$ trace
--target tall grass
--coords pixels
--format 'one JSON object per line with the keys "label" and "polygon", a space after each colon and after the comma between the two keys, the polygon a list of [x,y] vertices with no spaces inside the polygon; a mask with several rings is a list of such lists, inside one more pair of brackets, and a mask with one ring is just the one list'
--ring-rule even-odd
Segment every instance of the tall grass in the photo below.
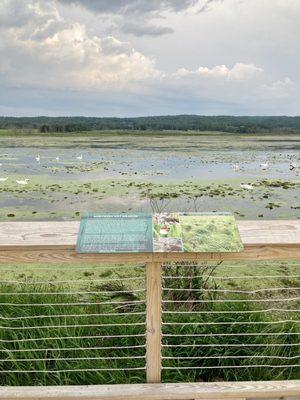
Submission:
{"label": "tall grass", "polygon": [[[183,291],[169,290],[164,291],[164,299],[170,302],[164,304],[163,331],[163,357],[171,357],[163,359],[163,381],[204,381],[227,380],[257,380],[300,379],[300,367],[290,367],[289,365],[300,364],[300,336],[300,317],[299,312],[256,312],[260,310],[272,307],[286,308],[290,303],[260,303],[259,299],[270,298],[270,292],[260,296],[255,294],[256,302],[242,302],[253,297],[242,294],[225,294],[221,292],[213,292],[213,289],[220,289],[213,277],[213,273],[216,267],[192,265],[171,264],[166,266],[164,270],[164,276],[178,276],[182,278],[175,279],[164,278],[164,288],[183,289]],[[294,292],[288,293],[284,292],[272,294],[272,296],[295,296]],[[277,324],[271,322],[290,319],[299,321],[295,323],[288,322]],[[218,302],[222,300],[241,300],[241,302]],[[277,357],[298,357],[291,360],[281,359]],[[299,301],[292,303],[295,309],[299,308]],[[212,300],[206,303],[197,303],[198,300]],[[285,366],[281,368],[272,367],[276,364]],[[225,366],[234,366],[238,368],[222,368]],[[180,325],[167,325],[173,323],[180,323]],[[184,280],[183,276],[192,276]],[[265,336],[269,333],[275,334],[271,336]],[[194,357],[187,360],[183,357]],[[239,336],[225,336],[233,334]],[[206,359],[202,357],[216,357]],[[281,333],[290,333],[285,336]],[[262,367],[269,364],[270,367]],[[205,279],[200,276],[205,275]],[[170,311],[175,313],[166,313]]]}
{"label": "tall grass", "polygon": [[[133,358],[133,356],[145,356],[145,319],[144,315],[126,315],[130,312],[141,312],[145,310],[145,306],[140,304],[129,304],[132,300],[132,293],[128,292],[129,299],[119,297],[90,295],[81,296],[77,295],[51,295],[51,292],[65,292],[67,288],[56,285],[50,286],[31,285],[30,287],[20,285],[16,286],[1,285],[1,293],[11,293],[11,296],[1,296],[1,303],[20,303],[16,306],[4,304],[0,308],[0,314],[2,318],[24,317],[20,320],[1,320],[1,325],[5,328],[27,328],[19,330],[0,329],[1,340],[14,342],[0,342],[0,377],[2,385],[35,385],[92,384],[117,383],[124,382],[133,383],[145,381],[145,372],[141,370],[126,371],[125,368],[143,368],[146,360]],[[109,305],[84,305],[79,303],[88,302],[106,302],[108,301],[127,301],[127,304]],[[57,370],[68,370],[109,369],[116,369],[112,371],[93,371],[57,372]],[[126,335],[126,337],[106,338],[95,338],[91,336],[110,336],[113,335]],[[80,327],[76,325],[104,324],[99,327]],[[33,294],[16,296],[12,293],[27,291]],[[108,357],[104,360],[86,360],[90,357]],[[78,305],[61,306],[60,303],[78,303]],[[105,326],[105,324],[125,324],[125,326]],[[94,316],[90,314],[115,314],[107,316]],[[130,357],[127,359],[117,360],[112,357]],[[27,307],[21,305],[29,303],[38,305]],[[28,318],[44,314],[44,318]],[[69,358],[81,358],[81,360],[62,360]],[[127,335],[138,335],[144,335],[139,337],[127,337]],[[33,361],[18,361],[21,359],[33,359]],[[53,315],[68,315],[73,316],[55,317]],[[124,348],[129,346],[143,346],[136,348]],[[119,347],[116,349],[107,349],[107,347]],[[16,350],[26,350],[26,352],[16,352]],[[48,306],[41,305],[49,303],[54,305]],[[39,295],[40,292],[49,293],[44,295]],[[37,371],[27,373],[22,371]],[[67,339],[63,337],[72,337]]]}
{"label": "tall grass", "polygon": [[[82,287],[58,284],[54,280],[45,285],[34,283],[34,276],[30,276],[31,286],[25,283],[5,284],[0,285],[0,340],[0,385],[45,385],[131,383],[145,382],[145,304],[131,302],[145,300],[145,292],[135,292],[139,287],[134,283],[126,285],[115,275],[104,284],[95,285],[92,274],[90,281]],[[173,289],[184,289],[184,291],[165,290],[163,308],[163,334],[168,336],[163,336],[163,381],[259,380],[288,379],[300,379],[300,369],[288,366],[292,364],[300,364],[300,357],[293,360],[280,360],[273,357],[294,357],[299,355],[300,323],[270,324],[281,319],[292,319],[300,322],[299,312],[256,313],[267,306],[258,300],[269,297],[270,293],[254,295],[257,302],[214,302],[224,299],[247,300],[250,296],[239,294],[226,294],[213,291],[220,288],[220,282],[213,278],[217,265],[212,266],[184,265],[176,263],[165,266],[162,275],[179,278],[164,278],[163,287]],[[285,365],[281,368],[266,367],[225,369],[224,366],[264,365]],[[278,292],[271,296],[295,296],[295,292]],[[281,304],[276,302],[267,305],[285,308],[291,303]],[[97,293],[72,294],[76,291],[92,291]],[[86,324],[100,324],[105,326],[79,327]],[[299,309],[299,302],[292,302],[293,308]],[[208,323],[224,323],[229,323],[225,325],[204,325]],[[119,335],[123,337],[101,338],[101,336]],[[82,370],[71,372],[57,372],[60,370]],[[96,357],[106,357],[101,360],[89,359]],[[242,332],[255,336],[241,336]],[[112,304],[120,300],[125,304]],[[272,336],[265,336],[266,333],[276,333]],[[213,359],[203,359],[203,357],[218,357]],[[225,336],[229,334],[240,334],[237,336]],[[198,300],[209,300],[199,304]],[[223,359],[219,356],[236,358]],[[132,275],[138,273],[132,268]],[[111,324],[125,324],[118,327]],[[110,315],[94,316],[101,313]],[[101,277],[111,275],[102,273]],[[82,274],[87,279],[87,272]],[[91,305],[83,303],[98,303]]]}

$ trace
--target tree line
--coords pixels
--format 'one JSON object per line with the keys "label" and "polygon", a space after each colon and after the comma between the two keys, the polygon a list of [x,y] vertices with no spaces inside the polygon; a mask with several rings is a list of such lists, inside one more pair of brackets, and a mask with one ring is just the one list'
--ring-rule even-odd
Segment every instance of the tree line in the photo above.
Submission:
{"label": "tree line", "polygon": [[162,131],[164,130],[173,131],[214,131],[240,133],[261,133],[282,130],[290,132],[300,131],[300,117],[274,116],[211,116],[189,115],[176,115],[174,116],[156,116],[129,118],[85,117],[48,117],[44,116],[36,117],[0,117],[0,129],[33,129],[38,130],[42,133],[55,132],[72,132],[100,130],[98,131],[113,130],[149,131],[154,130]]}

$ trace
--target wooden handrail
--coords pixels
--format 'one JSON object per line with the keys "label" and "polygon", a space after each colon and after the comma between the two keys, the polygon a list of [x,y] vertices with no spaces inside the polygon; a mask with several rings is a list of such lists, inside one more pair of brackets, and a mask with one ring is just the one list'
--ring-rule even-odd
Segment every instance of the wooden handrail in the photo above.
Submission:
{"label": "wooden handrail", "polygon": [[94,263],[99,262],[122,263],[157,262],[196,260],[202,261],[217,260],[240,260],[263,259],[300,259],[300,220],[284,221],[239,221],[238,225],[245,249],[240,253],[146,253],[116,254],[77,254],[75,250],[76,240],[79,225],[78,221],[17,222],[0,222],[0,263],[30,263],[34,262],[49,263]]}
{"label": "wooden handrail", "polygon": [[48,400],[52,399],[59,400],[160,400],[207,400],[211,399],[216,400],[229,400],[280,399],[282,400],[286,398],[299,400],[300,396],[300,380],[293,380],[289,381],[242,382],[188,383],[161,384],[103,385],[79,386],[18,387],[6,387],[0,388],[0,400]]}

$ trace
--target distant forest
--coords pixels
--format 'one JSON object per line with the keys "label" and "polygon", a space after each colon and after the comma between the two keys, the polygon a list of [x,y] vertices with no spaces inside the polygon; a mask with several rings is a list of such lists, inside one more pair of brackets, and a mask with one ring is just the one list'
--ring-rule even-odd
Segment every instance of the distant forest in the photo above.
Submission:
{"label": "distant forest", "polygon": [[39,117],[0,117],[0,129],[17,129],[30,130],[35,129],[42,133],[53,132],[67,132],[88,131],[99,130],[97,131],[119,130],[142,131],[187,131],[191,130],[196,131],[214,131],[238,133],[260,133],[281,131],[290,132],[295,132],[300,130],[300,117],[272,116],[241,116],[237,117],[233,116],[209,116],[187,115],[179,115],[175,116],[158,116],[127,118],[107,118],[85,117],[47,117],[43,116]]}

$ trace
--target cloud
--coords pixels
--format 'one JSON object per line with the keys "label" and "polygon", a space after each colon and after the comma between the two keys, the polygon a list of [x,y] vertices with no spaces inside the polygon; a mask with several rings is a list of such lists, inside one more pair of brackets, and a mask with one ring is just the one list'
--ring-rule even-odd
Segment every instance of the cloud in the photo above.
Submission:
{"label": "cloud", "polygon": [[204,12],[209,10],[214,4],[223,2],[225,0],[205,0],[201,5],[198,11],[198,13]]}
{"label": "cloud", "polygon": [[123,24],[121,28],[122,32],[132,34],[136,36],[161,36],[167,34],[173,33],[174,31],[173,29],[169,27],[165,27],[151,24],[147,22],[143,24],[138,24],[134,22],[128,21]]}
{"label": "cloud", "polygon": [[173,76],[182,78],[183,77],[195,77],[214,78],[218,78],[238,81],[242,81],[250,79],[257,76],[264,71],[263,69],[258,67],[253,64],[236,63],[231,69],[225,65],[219,65],[215,66],[211,69],[207,67],[200,67],[196,70],[193,71],[182,68],[178,69]]}
{"label": "cloud", "polygon": [[[112,11],[116,14],[122,30],[135,36],[126,36],[115,30],[111,31],[98,29],[100,14],[94,17],[88,11],[69,5],[75,1],[60,0],[65,2],[64,7],[56,0],[1,0],[0,5],[0,113],[33,114],[35,109],[38,114],[136,115],[190,113],[209,114],[299,114],[299,96],[300,90],[297,52],[299,27],[294,24],[300,6],[298,0],[274,0],[275,6],[270,7],[268,0],[254,0],[250,3],[239,0],[226,0],[211,8],[212,2],[206,1],[210,11],[198,14],[194,11],[205,2],[183,1],[107,1],[87,2],[98,9],[100,3],[106,11],[107,26],[114,25]],[[155,23],[163,18],[174,30],[174,34],[158,38],[170,29]],[[273,25],[266,23],[264,16],[271,9]],[[193,8],[191,13],[180,12],[188,9]],[[155,55],[158,61],[147,54]],[[258,12],[257,4],[262,4]],[[229,9],[224,4],[231,4]]]}
{"label": "cloud", "polygon": [[161,20],[163,15],[168,12],[175,13],[187,10],[200,2],[203,8],[209,0],[126,0],[128,1],[120,0],[57,0],[59,3],[67,5],[76,5],[84,8],[94,13],[105,15],[109,14],[112,18],[118,16],[123,21],[119,24],[118,22],[116,25],[120,31],[137,36],[149,36],[156,37],[168,34],[173,33],[173,29],[168,26],[162,26],[157,23],[157,19]]}
{"label": "cloud", "polygon": [[[1,59],[0,68],[2,72],[2,79],[13,84],[69,88],[96,89],[105,86],[124,85],[158,75],[152,60],[133,48],[129,43],[125,43],[112,36],[102,37],[89,35],[84,24],[67,22],[61,17],[52,1],[43,1],[35,0],[27,1],[25,8],[23,0],[6,0],[4,5],[1,9],[1,19],[5,20],[6,15],[11,16],[16,9],[23,10],[24,18],[8,18],[9,26],[1,26],[0,31],[2,38],[0,50]],[[45,72],[48,77],[45,81]]]}
{"label": "cloud", "polygon": [[[164,11],[174,11],[176,12],[184,10],[198,3],[200,0],[125,0],[78,0],[58,0],[62,3],[67,4],[76,4],[91,10],[91,11],[100,13],[124,14],[128,15],[133,13],[136,14],[141,14],[156,13]],[[204,1],[207,2],[208,0]]]}

